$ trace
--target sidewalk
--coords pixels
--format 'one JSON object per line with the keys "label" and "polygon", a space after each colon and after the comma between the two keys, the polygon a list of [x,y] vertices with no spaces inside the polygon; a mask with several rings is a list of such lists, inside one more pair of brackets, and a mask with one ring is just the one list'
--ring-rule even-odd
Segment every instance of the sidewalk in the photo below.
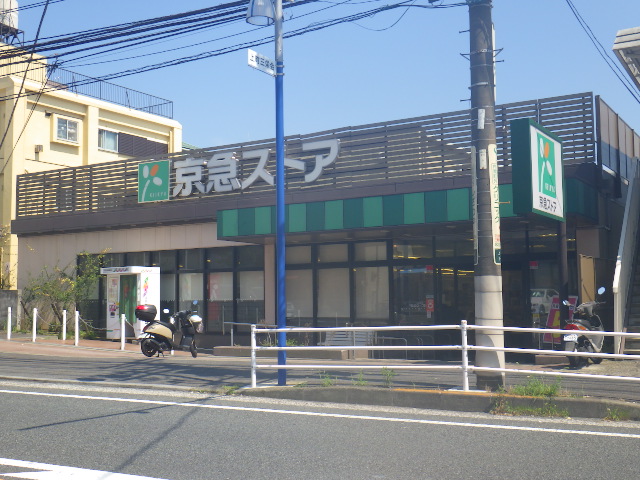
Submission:
{"label": "sidewalk", "polygon": [[[60,340],[53,336],[37,336],[35,343],[30,334],[13,334],[10,341],[6,341],[6,332],[0,332],[0,353],[24,355],[28,358],[49,357],[37,376],[48,378],[31,379],[63,382],[71,378],[68,372],[89,365],[100,371],[106,361],[112,360],[125,367],[131,376],[108,374],[106,369],[98,374],[83,374],[69,381],[113,386],[208,391],[217,391],[225,385],[240,386],[242,395],[315,401],[468,411],[488,412],[496,402],[497,395],[489,392],[459,392],[460,373],[413,371],[400,374],[393,380],[393,388],[384,388],[384,377],[379,371],[364,370],[368,386],[357,386],[358,371],[327,371],[325,378],[341,375],[341,381],[323,382],[316,369],[313,373],[290,370],[288,387],[274,387],[275,370],[259,370],[262,380],[256,389],[245,388],[249,383],[249,359],[245,357],[227,357],[212,355],[210,351],[200,351],[197,359],[192,359],[189,352],[176,351],[174,355],[150,359],[143,356],[137,343],[126,342],[122,351],[120,341],[88,340],[80,339],[79,346],[74,346],[74,339]],[[604,383],[588,379],[563,379],[561,386],[583,398],[554,397],[553,402],[578,417],[603,418],[611,411],[626,411],[633,419],[640,419],[640,383],[608,381]],[[606,375],[640,376],[640,361],[605,361],[600,365],[591,365],[579,373]],[[556,363],[540,365],[510,363],[505,367],[514,369],[552,372],[564,369],[566,362],[561,358],[555,358]],[[321,364],[343,365],[347,363],[361,365],[385,365],[383,360],[336,361],[291,359],[288,363],[308,365]],[[541,406],[543,400],[538,398],[510,397],[501,396],[502,400],[508,397],[510,402]],[[508,384],[527,382],[528,374],[508,374]],[[402,361],[390,360],[389,363],[424,364],[428,361]],[[16,379],[2,370],[0,380]],[[61,365],[60,370],[44,370],[50,364]],[[151,373],[162,373],[160,381],[152,380]],[[261,363],[274,363],[272,359],[260,359]],[[303,384],[308,388],[290,388],[296,384]],[[97,362],[77,362],[82,359],[91,359]],[[551,384],[555,377],[546,377]],[[131,382],[140,379],[137,384]]]}

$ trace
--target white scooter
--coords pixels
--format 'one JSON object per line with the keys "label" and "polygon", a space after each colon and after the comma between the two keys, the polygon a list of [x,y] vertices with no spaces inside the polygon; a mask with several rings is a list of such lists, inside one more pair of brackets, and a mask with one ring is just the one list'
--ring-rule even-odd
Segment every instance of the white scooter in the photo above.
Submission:
{"label": "white scooter", "polygon": [[[588,335],[588,331],[594,331],[603,332],[604,328],[601,320],[595,311],[606,302],[593,301],[585,302],[579,305],[575,308],[572,320],[568,321],[563,329],[571,331],[563,336],[563,350],[566,352],[582,352],[601,353],[604,339],[603,335]],[[569,363],[572,368],[580,368],[588,364],[589,357],[583,356],[568,356]],[[595,364],[601,363],[602,358],[594,357],[590,357],[591,361]],[[605,290],[604,286],[598,289],[598,295],[602,295]],[[569,304],[566,300],[562,302],[568,306]]]}
{"label": "white scooter", "polygon": [[[136,318],[149,323],[143,327],[143,332],[140,338],[140,345],[142,353],[148,357],[163,354],[167,351],[180,350],[189,350],[194,358],[197,357],[197,348],[195,338],[195,333],[202,333],[204,329],[202,318],[197,313],[195,309],[198,301],[194,301],[194,310],[185,310],[174,313],[167,322],[155,319],[158,309],[153,305],[140,305],[136,307],[135,314]],[[166,308],[163,313],[170,313]]]}

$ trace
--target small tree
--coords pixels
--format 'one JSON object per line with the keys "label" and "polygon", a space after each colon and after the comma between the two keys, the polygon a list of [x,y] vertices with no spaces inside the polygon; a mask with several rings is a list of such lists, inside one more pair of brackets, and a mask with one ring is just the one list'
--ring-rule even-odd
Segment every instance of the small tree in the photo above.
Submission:
{"label": "small tree", "polygon": [[23,291],[22,302],[27,316],[31,307],[50,308],[57,322],[62,324],[63,310],[75,310],[80,303],[88,299],[100,275],[100,266],[103,260],[105,251],[97,255],[83,252],[78,256],[77,263],[71,263],[63,268],[57,266],[51,267],[45,266],[37,276],[30,279]]}

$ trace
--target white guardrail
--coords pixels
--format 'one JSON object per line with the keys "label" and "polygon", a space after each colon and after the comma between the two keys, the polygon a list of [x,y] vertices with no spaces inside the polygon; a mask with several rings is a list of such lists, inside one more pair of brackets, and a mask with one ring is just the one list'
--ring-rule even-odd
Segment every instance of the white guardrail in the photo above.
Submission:
{"label": "white guardrail", "polygon": [[[564,334],[577,332],[559,329],[504,327],[469,325],[465,319],[458,325],[405,326],[377,327],[341,327],[319,328],[304,327],[264,328],[255,324],[251,326],[251,388],[257,387],[256,373],[258,369],[313,370],[335,370],[352,369],[359,370],[389,368],[404,370],[461,371],[462,391],[469,391],[469,375],[475,372],[495,372],[575,377],[640,382],[640,378],[608,375],[600,375],[564,372],[550,372],[534,370],[482,367],[470,365],[468,353],[472,351],[497,351],[515,353],[557,355],[568,356],[579,356],[592,358],[640,360],[640,355],[580,352],[569,352],[554,350],[468,345],[468,332],[472,330],[485,332],[492,331],[547,334]],[[380,365],[344,364],[340,365],[332,364],[258,364],[257,359],[257,351],[282,351],[286,352],[301,351],[329,351],[346,350],[389,351],[396,350],[461,351],[461,365],[398,364]],[[256,335],[282,332],[289,333],[323,333],[340,331],[346,332],[415,331],[432,331],[435,330],[460,330],[461,345],[355,345],[343,346],[315,345],[279,347],[258,345]],[[587,336],[603,336],[640,338],[638,333],[604,332],[589,331]]]}
{"label": "white guardrail", "polygon": [[[120,350],[124,351],[126,340],[125,326],[128,322],[125,315],[121,314],[120,331]],[[75,311],[74,324],[74,346],[79,346],[80,332],[80,327],[79,323],[80,319],[80,315],[78,311]],[[36,343],[37,337],[38,309],[34,308],[32,312],[32,326],[31,330],[32,336],[32,343]],[[10,341],[13,328],[12,321],[12,308],[8,307],[7,311],[6,330],[6,339]],[[62,336],[61,340],[66,341],[67,329],[67,310],[63,310],[63,318],[61,330]]]}

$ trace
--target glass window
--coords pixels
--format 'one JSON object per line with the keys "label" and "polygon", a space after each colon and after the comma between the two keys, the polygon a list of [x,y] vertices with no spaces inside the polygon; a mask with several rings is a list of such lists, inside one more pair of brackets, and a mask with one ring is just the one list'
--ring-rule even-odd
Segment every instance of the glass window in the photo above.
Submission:
{"label": "glass window", "polygon": [[118,134],[117,132],[101,129],[99,129],[98,146],[101,149],[110,151],[114,152],[118,152]]}
{"label": "glass window", "polygon": [[435,283],[433,268],[429,269],[422,267],[399,267],[394,269],[395,309],[397,317],[397,321],[399,325],[425,325],[434,324],[434,293]]}
{"label": "glass window", "polygon": [[433,245],[431,240],[427,240],[422,243],[398,243],[394,244],[393,253],[395,259],[405,259],[409,260],[426,259],[433,257]]}
{"label": "glass window", "polygon": [[211,270],[233,268],[233,247],[224,247],[220,248],[214,248],[206,250],[206,260],[207,268]]}
{"label": "glass window", "polygon": [[348,262],[348,244],[330,244],[328,245],[320,245],[318,248],[318,261],[322,263],[339,262]]}
{"label": "glass window", "polygon": [[300,318],[312,318],[313,314],[313,301],[312,270],[286,270],[286,289],[287,311],[287,318],[291,320],[291,325],[296,326],[300,325]]}
{"label": "glass window", "polygon": [[238,273],[239,289],[239,293],[237,317],[241,322],[248,323],[257,323],[265,318],[264,315],[264,275],[262,271],[246,271]]}
{"label": "glass window", "polygon": [[311,246],[296,246],[294,247],[286,247],[285,251],[286,253],[286,264],[304,264],[311,263]]}
{"label": "glass window", "polygon": [[451,257],[455,256],[455,249],[454,251],[455,243],[451,237],[443,236],[439,236],[435,238],[436,252],[436,257]]}
{"label": "glass window", "polygon": [[355,257],[356,261],[366,261],[387,260],[387,246],[386,242],[372,242],[368,243],[355,243]]}
{"label": "glass window", "polygon": [[191,249],[189,250],[178,250],[178,268],[182,270],[201,270],[203,267],[203,249]]}
{"label": "glass window", "polygon": [[[318,317],[327,319],[327,324],[321,326],[337,326],[339,319],[346,320],[350,319],[350,299],[349,276],[349,269],[345,268],[337,268],[335,269],[322,269],[318,270]],[[335,325],[331,324],[331,320],[335,320]]]}
{"label": "glass window", "polygon": [[176,252],[172,250],[168,251],[160,251],[152,252],[151,259],[152,266],[158,266],[161,268],[161,272],[174,272],[176,269]]}
{"label": "glass window", "polygon": [[104,255],[103,263],[105,267],[116,267],[125,266],[125,257],[124,253],[109,253]]}
{"label": "glass window", "polygon": [[56,133],[56,139],[78,143],[78,122],[68,119],[57,117]]}
{"label": "glass window", "polygon": [[127,254],[127,264],[130,266],[150,266],[150,257],[149,252],[131,252]]}
{"label": "glass window", "polygon": [[[171,313],[173,313],[176,307],[175,302],[175,298],[176,276],[173,274],[161,274],[160,279],[160,319],[166,321],[169,317]],[[164,312],[165,309],[169,309],[170,313],[166,314]]]}
{"label": "glass window", "polygon": [[362,267],[355,270],[356,304],[356,320],[376,320],[389,318],[389,288],[388,267]]}
{"label": "glass window", "polygon": [[223,322],[233,322],[233,272],[217,272],[208,275],[208,288],[207,321],[208,319],[207,331],[214,332],[229,331],[232,325],[224,325]]}
{"label": "glass window", "polygon": [[203,304],[203,275],[199,273],[191,273],[187,274],[179,274],[179,302],[178,306],[179,310],[200,310],[193,307],[193,302],[197,301],[200,306]]}
{"label": "glass window", "polygon": [[258,268],[262,269],[264,266],[264,250],[263,246],[260,245],[256,246],[250,246],[238,247],[237,251],[238,265],[239,267],[252,268]]}

